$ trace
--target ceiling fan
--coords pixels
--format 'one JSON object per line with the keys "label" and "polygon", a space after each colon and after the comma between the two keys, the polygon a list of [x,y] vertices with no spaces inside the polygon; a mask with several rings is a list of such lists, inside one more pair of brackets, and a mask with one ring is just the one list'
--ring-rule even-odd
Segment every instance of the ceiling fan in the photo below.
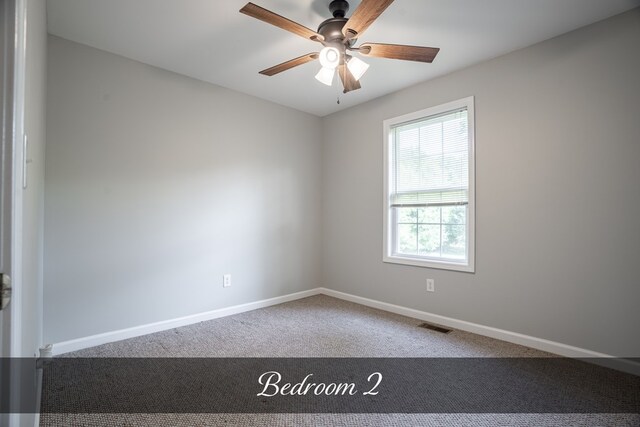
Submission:
{"label": "ceiling fan", "polygon": [[356,47],[357,38],[374,22],[394,0],[362,0],[350,18],[345,17],[350,4],[345,0],[333,0],[329,5],[329,9],[333,16],[320,24],[316,32],[302,25],[261,7],[249,2],[239,11],[242,13],[324,45],[320,52],[313,52],[260,71],[260,74],[271,76],[319,58],[322,67],[315,78],[331,87],[337,69],[343,85],[344,93],[361,88],[359,81],[370,65],[351,54],[356,53],[364,56],[415,61],[432,63],[440,48],[376,43],[363,43]]}

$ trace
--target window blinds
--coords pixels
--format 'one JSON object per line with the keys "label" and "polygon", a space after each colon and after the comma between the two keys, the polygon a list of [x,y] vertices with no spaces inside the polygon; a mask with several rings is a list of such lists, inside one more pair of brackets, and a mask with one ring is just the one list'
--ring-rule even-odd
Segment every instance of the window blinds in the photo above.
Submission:
{"label": "window blinds", "polygon": [[469,162],[468,110],[464,108],[412,122],[399,124],[391,128],[391,196],[390,207],[417,207],[463,205],[468,204]]}

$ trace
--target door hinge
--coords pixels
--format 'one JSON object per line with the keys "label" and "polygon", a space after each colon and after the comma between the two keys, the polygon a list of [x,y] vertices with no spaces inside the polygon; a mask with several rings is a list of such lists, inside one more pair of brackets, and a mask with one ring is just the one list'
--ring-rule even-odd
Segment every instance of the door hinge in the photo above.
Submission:
{"label": "door hinge", "polygon": [[9,275],[0,272],[0,310],[4,309],[9,303],[11,299],[12,288],[11,287],[11,279]]}

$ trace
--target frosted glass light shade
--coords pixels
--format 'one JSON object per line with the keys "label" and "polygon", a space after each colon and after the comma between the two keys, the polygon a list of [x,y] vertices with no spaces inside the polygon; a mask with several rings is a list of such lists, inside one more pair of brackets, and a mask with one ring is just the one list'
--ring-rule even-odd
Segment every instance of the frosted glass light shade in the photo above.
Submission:
{"label": "frosted glass light shade", "polygon": [[340,54],[337,48],[329,47],[324,47],[320,52],[319,56],[319,60],[323,68],[327,68],[334,69],[339,65],[340,59]]}
{"label": "frosted glass light shade", "polygon": [[369,64],[368,64],[356,57],[351,57],[347,64],[348,68],[355,80],[359,80],[362,77],[369,67]]}
{"label": "frosted glass light shade", "polygon": [[316,74],[315,78],[322,83],[328,86],[331,86],[335,73],[335,69],[332,68],[322,67],[318,73]]}

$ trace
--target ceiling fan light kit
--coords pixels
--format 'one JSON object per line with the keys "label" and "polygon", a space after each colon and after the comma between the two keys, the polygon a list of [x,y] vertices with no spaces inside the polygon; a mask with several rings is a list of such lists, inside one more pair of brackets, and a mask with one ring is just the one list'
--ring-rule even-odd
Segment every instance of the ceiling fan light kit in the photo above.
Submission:
{"label": "ceiling fan light kit", "polygon": [[315,77],[319,81],[324,84],[328,86],[332,86],[333,79],[335,74],[335,70],[338,66],[340,62],[340,53],[337,48],[327,46],[320,51],[319,58],[322,67]]}
{"label": "ceiling fan light kit", "polygon": [[326,68],[335,69],[339,65],[340,59],[340,53],[337,48],[331,47],[324,47],[320,52],[319,58],[320,64],[321,62],[322,67]]}
{"label": "ceiling fan light kit", "polygon": [[316,75],[315,78],[322,83],[328,86],[332,86],[333,81],[335,73],[335,69],[334,68],[322,67]]}
{"label": "ceiling fan light kit", "polygon": [[252,3],[248,3],[239,11],[242,13],[323,45],[323,49],[318,53],[310,53],[261,71],[260,74],[271,76],[319,58],[322,67],[315,78],[330,87],[333,81],[336,69],[343,85],[344,93],[361,88],[359,81],[370,65],[349,53],[355,53],[366,56],[431,63],[440,49],[427,47],[371,43],[363,43],[359,47],[355,47],[358,38],[380,15],[394,0],[362,0],[350,18],[345,17],[350,5],[346,0],[333,0],[329,5],[329,10],[333,16],[320,24],[317,32]]}
{"label": "ceiling fan light kit", "polygon": [[368,69],[370,65],[356,57],[349,57],[347,64],[348,69],[356,80],[360,80],[360,79]]}

